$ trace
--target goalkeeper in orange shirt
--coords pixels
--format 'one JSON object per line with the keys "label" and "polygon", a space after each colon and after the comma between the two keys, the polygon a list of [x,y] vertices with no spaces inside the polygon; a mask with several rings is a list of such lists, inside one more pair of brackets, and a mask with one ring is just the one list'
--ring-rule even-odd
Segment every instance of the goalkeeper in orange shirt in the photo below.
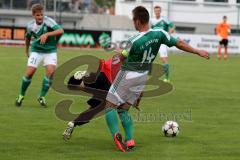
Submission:
{"label": "goalkeeper in orange shirt", "polygon": [[226,60],[228,56],[228,48],[227,50],[228,44],[228,37],[231,31],[230,25],[227,22],[227,16],[223,16],[223,22],[219,23],[216,28],[216,33],[220,40],[219,42],[218,51],[218,60],[222,59],[221,58],[221,49],[224,45],[224,59]]}

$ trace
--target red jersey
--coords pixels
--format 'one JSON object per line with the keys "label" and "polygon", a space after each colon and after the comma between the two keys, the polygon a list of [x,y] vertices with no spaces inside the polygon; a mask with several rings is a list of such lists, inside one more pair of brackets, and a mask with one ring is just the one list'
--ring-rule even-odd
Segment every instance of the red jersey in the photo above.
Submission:
{"label": "red jersey", "polygon": [[100,61],[100,65],[99,70],[105,74],[111,84],[113,82],[116,76],[119,71],[121,66],[121,62],[120,57],[119,55],[114,55],[113,57],[107,60],[105,60],[101,59]]}

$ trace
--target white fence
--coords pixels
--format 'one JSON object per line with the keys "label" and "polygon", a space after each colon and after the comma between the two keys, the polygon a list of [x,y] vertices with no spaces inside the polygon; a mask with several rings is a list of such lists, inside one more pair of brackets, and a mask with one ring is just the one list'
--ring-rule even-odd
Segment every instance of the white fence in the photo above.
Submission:
{"label": "white fence", "polygon": [[[197,48],[206,50],[210,52],[211,53],[216,53],[219,42],[217,36],[213,35],[200,35],[194,34],[196,35],[188,34],[176,34],[172,36],[178,37],[186,42],[192,46]],[[116,31],[112,31],[112,43],[118,43],[118,44],[123,41],[125,41],[130,37],[137,33],[138,32],[130,31],[126,31],[114,30]],[[239,43],[240,45],[240,37],[234,36],[230,36],[229,39],[229,53],[233,54],[240,53],[240,48]],[[173,47],[169,49],[171,50],[169,51],[179,51],[177,48]]]}

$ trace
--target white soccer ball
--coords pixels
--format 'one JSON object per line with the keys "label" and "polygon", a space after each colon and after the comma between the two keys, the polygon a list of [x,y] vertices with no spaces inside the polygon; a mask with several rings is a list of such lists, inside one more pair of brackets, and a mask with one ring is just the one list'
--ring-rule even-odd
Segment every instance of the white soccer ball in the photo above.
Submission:
{"label": "white soccer ball", "polygon": [[179,133],[179,126],[177,122],[173,121],[167,121],[162,127],[163,134],[168,137],[174,137],[178,135]]}
{"label": "white soccer ball", "polygon": [[76,80],[80,80],[86,75],[86,71],[78,71],[74,73],[74,77]]}

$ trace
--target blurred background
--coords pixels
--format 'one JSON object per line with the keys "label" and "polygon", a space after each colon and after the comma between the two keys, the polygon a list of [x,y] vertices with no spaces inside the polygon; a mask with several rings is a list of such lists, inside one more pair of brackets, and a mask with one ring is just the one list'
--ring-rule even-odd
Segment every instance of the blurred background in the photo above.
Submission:
{"label": "blurred background", "polygon": [[64,35],[60,38],[60,46],[81,47],[101,47],[101,41],[110,41],[114,43],[118,43],[125,40],[130,36],[136,33],[131,21],[131,10],[138,5],[143,5],[148,9],[152,17],[154,17],[153,9],[155,5],[160,5],[162,8],[162,15],[168,17],[176,25],[176,35],[195,46],[200,48],[207,49],[212,52],[216,51],[216,49],[218,42],[215,35],[215,28],[218,23],[222,21],[222,18],[225,14],[228,18],[228,23],[230,23],[232,28],[229,46],[229,51],[232,53],[239,53],[240,51],[238,45],[240,42],[238,35],[240,32],[240,0],[0,0],[0,44],[9,45],[9,44],[20,45],[24,45],[24,35],[27,22],[32,19],[30,9],[33,4],[40,3],[44,6],[46,15],[55,19],[66,31]]}

